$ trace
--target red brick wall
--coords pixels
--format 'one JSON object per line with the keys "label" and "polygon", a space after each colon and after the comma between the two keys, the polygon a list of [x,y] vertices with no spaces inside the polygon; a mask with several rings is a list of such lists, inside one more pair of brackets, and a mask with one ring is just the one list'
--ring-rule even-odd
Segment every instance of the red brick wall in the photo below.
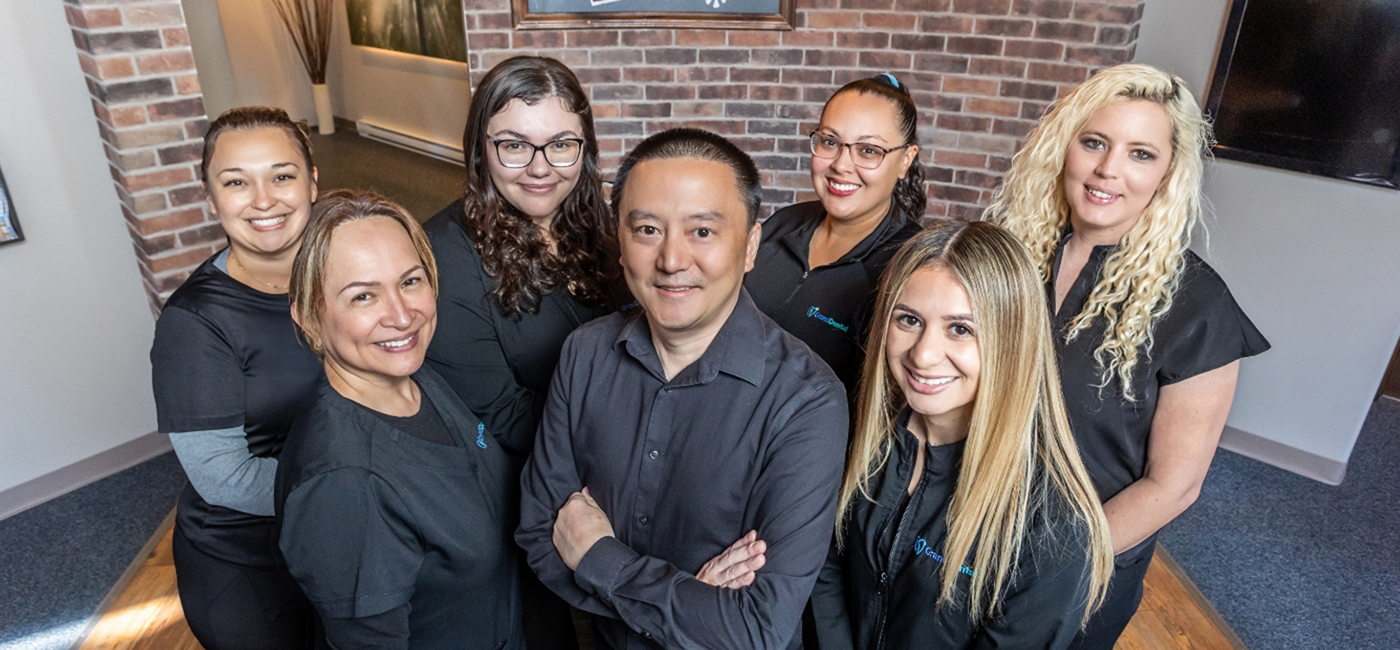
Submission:
{"label": "red brick wall", "polygon": [[920,129],[930,198],[928,215],[976,218],[1025,135],[1055,96],[1087,78],[1092,70],[1131,60],[1144,0],[799,0],[793,31],[651,30],[512,30],[510,0],[465,0],[469,56],[474,83],[497,62],[520,52],[553,56],[573,68],[591,92],[605,167],[613,170],[622,154],[648,134],[679,125],[697,126],[725,134],[750,153],[763,171],[768,209],[812,198],[804,135],[814,128],[823,103],[840,84],[888,70],[908,84],[921,111]]}
{"label": "red brick wall", "polygon": [[89,89],[115,186],[153,309],[157,308],[197,265],[224,243],[223,229],[205,211],[198,168],[207,121],[181,6],[178,1],[107,0],[65,0],[64,6]]}
{"label": "red brick wall", "polygon": [[[726,134],[751,153],[764,173],[768,209],[812,198],[804,134],[814,127],[823,101],[842,83],[884,71],[893,72],[912,88],[921,112],[921,136],[930,196],[929,215],[976,219],[1021,140],[1052,100],[1100,67],[1131,60],[1144,0],[799,0],[794,31],[628,30],[513,31],[509,0],[464,0],[470,62],[475,81],[498,61],[521,52],[557,57],[576,71],[592,93],[605,167],[612,170],[623,153],[646,135],[676,125],[693,125]],[[174,0],[63,0],[118,194],[154,309],[223,241],[222,229],[204,210],[197,168],[206,119],[180,3]]]}

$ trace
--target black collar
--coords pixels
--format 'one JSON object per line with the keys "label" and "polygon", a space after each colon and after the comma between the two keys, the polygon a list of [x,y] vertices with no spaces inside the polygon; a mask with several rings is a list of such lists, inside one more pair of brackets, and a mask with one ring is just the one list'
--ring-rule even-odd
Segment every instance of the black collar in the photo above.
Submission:
{"label": "black collar", "polygon": [[[908,220],[898,212],[896,204],[892,201],[888,212],[878,226],[866,237],[851,250],[827,266],[832,266],[863,261],[865,257],[879,249],[883,243],[893,236],[907,224]],[[781,237],[781,242],[802,264],[804,269],[809,270],[807,266],[812,236],[826,218],[826,213],[819,201],[811,203],[816,208],[804,210],[800,215],[793,215],[802,219],[798,225]]]}

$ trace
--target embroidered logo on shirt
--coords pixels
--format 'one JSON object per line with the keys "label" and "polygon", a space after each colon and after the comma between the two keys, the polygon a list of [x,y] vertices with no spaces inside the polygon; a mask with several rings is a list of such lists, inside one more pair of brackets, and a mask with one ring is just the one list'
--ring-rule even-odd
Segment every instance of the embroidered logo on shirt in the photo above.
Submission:
{"label": "embroidered logo on shirt", "polygon": [[819,308],[815,306],[811,306],[807,311],[807,316],[816,319],[829,325],[843,332],[849,332],[849,326],[838,322],[826,315],[820,313]]}
{"label": "embroidered logo on shirt", "polygon": [[479,423],[477,427],[477,433],[476,442],[477,446],[484,449],[487,448],[487,444],[484,438],[485,427],[483,423]]}
{"label": "embroidered logo on shirt", "polygon": [[[944,563],[944,557],[932,549],[923,537],[917,537],[914,546],[914,551],[917,556],[926,556],[932,558],[940,563]],[[959,572],[970,577],[974,575],[974,571],[965,565],[959,569]]]}

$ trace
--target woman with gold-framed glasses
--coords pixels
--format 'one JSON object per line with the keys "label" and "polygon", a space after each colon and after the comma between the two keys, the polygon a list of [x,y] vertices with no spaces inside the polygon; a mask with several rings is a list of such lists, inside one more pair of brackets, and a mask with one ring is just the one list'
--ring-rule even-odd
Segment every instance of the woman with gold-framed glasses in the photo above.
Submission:
{"label": "woman with gold-framed glasses", "polygon": [[852,395],[864,355],[861,346],[876,287],[885,265],[902,243],[918,232],[927,201],[919,159],[918,112],[907,88],[893,75],[887,73],[845,84],[825,103],[818,128],[810,135],[812,184],[817,200],[798,203],[778,211],[763,224],[763,236],[754,268],[744,282],[758,308],[808,345],[832,367]]}

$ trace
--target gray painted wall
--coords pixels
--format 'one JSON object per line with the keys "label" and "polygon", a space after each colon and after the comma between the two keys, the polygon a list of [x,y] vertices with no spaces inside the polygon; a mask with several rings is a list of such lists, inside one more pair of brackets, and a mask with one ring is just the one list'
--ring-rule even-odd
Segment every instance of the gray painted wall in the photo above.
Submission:
{"label": "gray painted wall", "polygon": [[[1327,482],[1339,480],[1400,333],[1400,192],[1229,161],[1218,161],[1208,176],[1206,191],[1215,212],[1207,221],[1209,237],[1196,236],[1196,247],[1225,278],[1237,299],[1275,347],[1266,354],[1244,362],[1224,445]],[[1136,60],[1171,70],[1186,79],[1203,102],[1228,8],[1228,0],[1149,0],[1145,9]]]}
{"label": "gray painted wall", "polygon": [[4,89],[0,93],[0,161],[27,241],[0,247],[0,442],[0,492],[138,439],[156,429],[148,356],[154,324],[112,181],[62,2],[0,0],[0,60],[4,65]]}

